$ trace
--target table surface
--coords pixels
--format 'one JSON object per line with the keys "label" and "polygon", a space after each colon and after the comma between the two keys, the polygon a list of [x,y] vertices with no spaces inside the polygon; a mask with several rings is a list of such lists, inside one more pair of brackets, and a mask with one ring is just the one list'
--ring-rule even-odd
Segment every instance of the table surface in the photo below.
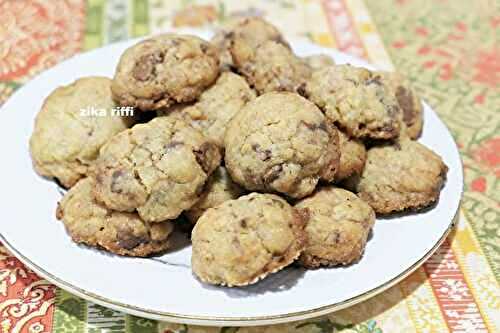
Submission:
{"label": "table surface", "polygon": [[96,332],[229,333],[320,332],[500,332],[500,302],[499,287],[500,265],[500,2],[496,0],[322,0],[148,0],[0,0],[0,105],[17,89],[41,71],[77,53],[128,38],[157,33],[173,27],[213,27],[233,16],[260,15],[273,22],[288,36],[306,37],[315,43],[360,56],[384,69],[396,69],[410,78],[421,95],[439,114],[449,127],[459,146],[465,169],[465,191],[458,225],[438,251],[418,270],[399,284],[365,302],[322,318],[278,326],[247,328],[207,328],[156,322],[123,314],[80,299],[52,285],[34,274],[0,246],[0,332]]}

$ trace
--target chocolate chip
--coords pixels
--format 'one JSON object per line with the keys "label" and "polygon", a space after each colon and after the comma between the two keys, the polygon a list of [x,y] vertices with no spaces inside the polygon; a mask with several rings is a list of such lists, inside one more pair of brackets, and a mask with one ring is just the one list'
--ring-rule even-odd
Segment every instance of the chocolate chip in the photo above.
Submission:
{"label": "chocolate chip", "polygon": [[124,172],[121,170],[117,170],[112,173],[111,180],[110,188],[111,192],[120,194],[121,192],[122,194],[122,189],[119,188],[119,178],[123,177],[124,176]]}
{"label": "chocolate chip", "polygon": [[278,179],[280,175],[283,170],[283,168],[281,164],[273,166],[264,176],[263,179],[265,183],[271,183],[277,179]]}
{"label": "chocolate chip", "polygon": [[128,232],[122,231],[118,231],[117,233],[118,245],[122,248],[126,249],[127,250],[131,250],[135,248],[141,244],[146,243],[148,240],[145,238],[136,236]]}
{"label": "chocolate chip", "polygon": [[399,104],[403,112],[403,121],[408,125],[412,124],[415,116],[415,112],[413,102],[413,96],[411,91],[406,89],[400,85],[396,91],[396,97]]}
{"label": "chocolate chip", "polygon": [[211,163],[210,162],[207,157],[208,150],[209,151],[212,147],[212,145],[208,142],[204,142],[198,149],[194,149],[193,152],[195,155],[196,160],[198,164],[202,167],[203,171],[207,173],[209,171]]}
{"label": "chocolate chip", "polygon": [[240,226],[243,228],[247,228],[247,223],[246,219],[242,219],[241,221],[240,219]]}
{"label": "chocolate chip", "polygon": [[155,70],[155,66],[163,61],[164,55],[163,53],[157,52],[156,53],[144,55],[139,58],[136,62],[134,67],[132,71],[132,75],[136,80],[141,81],[147,81],[156,75]]}
{"label": "chocolate chip", "polygon": [[252,144],[252,150],[254,150],[256,152],[257,156],[260,160],[265,161],[269,160],[272,156],[272,151],[269,149],[262,150],[260,145],[258,144]]}
{"label": "chocolate chip", "polygon": [[297,93],[302,96],[307,97],[306,86],[306,85],[304,82],[300,84],[297,89]]}

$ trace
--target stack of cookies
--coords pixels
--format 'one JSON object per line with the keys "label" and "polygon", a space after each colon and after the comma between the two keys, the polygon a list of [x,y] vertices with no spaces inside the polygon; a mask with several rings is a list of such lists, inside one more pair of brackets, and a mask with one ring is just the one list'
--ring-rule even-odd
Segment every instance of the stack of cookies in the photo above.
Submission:
{"label": "stack of cookies", "polygon": [[[416,141],[422,131],[423,117],[421,101],[405,80],[394,73],[376,72],[348,65],[336,65],[328,56],[297,57],[276,27],[259,18],[246,18],[230,23],[209,42],[189,35],[165,34],[144,40],[126,50],[119,61],[114,78],[87,77],[52,92],[37,115],[30,145],[34,168],[40,175],[54,179],[68,190],[57,206],[57,215],[74,241],[122,255],[145,256],[169,250],[169,237],[182,218],[192,223],[192,270],[202,282],[232,287],[251,284],[295,262],[306,268],[331,267],[351,264],[360,260],[377,214],[414,211],[429,206],[437,200],[448,169],[439,156]],[[134,108],[135,115],[83,115],[81,111],[88,108],[109,110],[118,107]]]}

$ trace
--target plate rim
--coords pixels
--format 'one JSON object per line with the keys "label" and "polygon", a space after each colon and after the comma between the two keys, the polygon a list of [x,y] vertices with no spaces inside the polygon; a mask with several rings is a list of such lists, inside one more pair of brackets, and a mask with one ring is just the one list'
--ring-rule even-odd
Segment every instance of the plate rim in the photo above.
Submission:
{"label": "plate rim", "polygon": [[435,245],[418,260],[401,273],[384,283],[361,294],[342,301],[308,310],[293,312],[285,314],[267,316],[245,317],[229,317],[185,315],[174,313],[154,310],[115,301],[88,291],[73,285],[53,275],[37,265],[25,256],[9,243],[7,239],[0,232],[0,241],[10,252],[24,264],[37,274],[58,287],[84,299],[115,310],[155,320],[168,321],[174,323],[213,326],[253,326],[277,324],[308,319],[335,312],[366,300],[388,289],[404,279],[422,265],[442,244],[453,229],[458,223],[459,216],[463,194],[463,185],[462,188],[460,202],[448,226]]}
{"label": "plate rim", "polygon": [[[168,321],[173,323],[212,326],[248,326],[271,325],[308,319],[335,312],[366,300],[390,288],[404,279],[422,265],[443,243],[452,230],[458,223],[464,191],[463,172],[463,162],[457,145],[448,127],[434,110],[422,100],[423,104],[436,116],[443,125],[447,133],[451,137],[454,144],[454,149],[458,155],[460,179],[460,193],[457,207],[452,218],[443,233],[438,240],[423,256],[397,275],[383,283],[363,293],[341,301],[311,309],[267,316],[248,316],[238,317],[216,316],[188,315],[149,309],[145,307],[137,306],[115,301],[109,298],[88,291],[63,280],[40,267],[13,246],[0,231],[0,241],[15,257],[37,274],[58,287],[88,301],[119,311],[130,314],[155,320]],[[202,30],[196,29],[178,29],[173,32],[197,34]],[[293,40],[299,42],[305,42],[316,47],[323,48],[302,38],[294,38]],[[138,37],[121,42],[135,42],[149,36]],[[100,48],[80,53],[74,56],[80,56],[98,51]],[[363,59],[348,55],[360,60],[371,68],[376,67]],[[45,70],[30,79],[31,81],[44,74]],[[334,49],[328,51],[340,54],[344,53]]]}

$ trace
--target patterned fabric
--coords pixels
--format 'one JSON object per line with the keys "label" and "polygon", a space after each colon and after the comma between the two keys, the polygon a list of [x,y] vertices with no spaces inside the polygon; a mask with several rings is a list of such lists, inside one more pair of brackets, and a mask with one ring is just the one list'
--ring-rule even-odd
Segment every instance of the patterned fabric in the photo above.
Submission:
{"label": "patterned fabric", "polygon": [[90,303],[57,288],[37,276],[0,246],[0,332],[76,332],[213,333],[304,332],[500,332],[500,299],[499,290],[500,264],[500,2],[496,0],[246,0],[127,0],[0,0],[0,104],[37,73],[79,52],[132,37],[159,32],[172,27],[212,27],[233,16],[260,15],[275,23],[288,35],[305,37],[316,43],[363,57],[382,68],[399,70],[411,79],[423,97],[434,107],[453,133],[461,152],[465,170],[465,192],[458,226],[438,251],[418,270],[402,282],[370,300],[323,318],[277,326],[250,328],[208,328],[162,323],[127,315]]}

